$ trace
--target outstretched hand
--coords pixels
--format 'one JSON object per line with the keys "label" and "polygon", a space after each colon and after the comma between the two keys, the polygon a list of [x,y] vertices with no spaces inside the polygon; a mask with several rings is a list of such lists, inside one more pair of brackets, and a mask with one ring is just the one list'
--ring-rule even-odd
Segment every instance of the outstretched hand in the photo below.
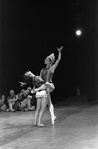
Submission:
{"label": "outstretched hand", "polygon": [[57,47],[58,52],[61,52],[63,48],[63,46],[62,46],[59,48]]}
{"label": "outstretched hand", "polygon": [[27,83],[24,82],[19,82],[21,87],[22,87]]}
{"label": "outstretched hand", "polygon": [[35,93],[39,90],[37,89],[35,89],[35,88],[31,90],[31,93]]}
{"label": "outstretched hand", "polygon": [[33,89],[32,88],[31,93],[35,93],[35,89]]}

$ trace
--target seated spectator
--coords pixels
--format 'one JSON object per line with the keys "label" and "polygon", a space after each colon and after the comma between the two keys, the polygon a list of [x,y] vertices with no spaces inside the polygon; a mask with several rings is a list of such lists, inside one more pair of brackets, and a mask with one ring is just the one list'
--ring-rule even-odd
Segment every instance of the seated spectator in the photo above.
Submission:
{"label": "seated spectator", "polygon": [[26,89],[30,91],[29,92],[28,97],[32,96],[31,103],[30,102],[31,108],[32,109],[33,108],[34,109],[36,105],[35,104],[35,93],[31,94],[33,93],[31,93],[32,89],[33,88],[29,87]]}
{"label": "seated spectator", "polygon": [[14,90],[10,90],[10,96],[7,98],[9,109],[5,110],[7,111],[11,111],[14,112],[15,111],[14,107],[15,103],[18,99],[18,98],[17,94],[16,96]]}
{"label": "seated spectator", "polygon": [[27,90],[22,89],[19,95],[18,96],[18,104],[19,108],[21,111],[34,110],[35,108],[33,105],[31,108],[31,104],[32,96],[30,94],[31,90],[30,86],[28,89],[27,87]]}
{"label": "seated spectator", "polygon": [[0,95],[0,111],[6,111],[6,107],[5,100],[5,96],[4,95]]}

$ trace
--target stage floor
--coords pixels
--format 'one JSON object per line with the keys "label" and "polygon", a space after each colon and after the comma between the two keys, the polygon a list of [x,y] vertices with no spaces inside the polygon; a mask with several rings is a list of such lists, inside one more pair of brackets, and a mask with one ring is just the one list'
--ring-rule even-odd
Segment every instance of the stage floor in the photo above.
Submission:
{"label": "stage floor", "polygon": [[98,149],[98,105],[88,105],[84,106],[67,106],[69,107],[59,106],[55,107],[55,113],[57,117],[56,121],[54,126],[51,124],[49,111],[47,110],[44,115],[43,119],[43,123],[47,126],[43,127],[33,127],[34,115],[34,111],[22,112],[17,112],[13,113],[9,112],[0,112],[0,149]]}

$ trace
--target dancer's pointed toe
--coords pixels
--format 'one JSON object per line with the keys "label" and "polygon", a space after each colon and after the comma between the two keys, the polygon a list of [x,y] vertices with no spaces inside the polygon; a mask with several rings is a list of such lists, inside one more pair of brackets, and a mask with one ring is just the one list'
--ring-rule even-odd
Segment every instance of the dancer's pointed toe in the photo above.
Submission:
{"label": "dancer's pointed toe", "polygon": [[52,124],[54,125],[55,123],[56,116],[52,116],[51,119]]}

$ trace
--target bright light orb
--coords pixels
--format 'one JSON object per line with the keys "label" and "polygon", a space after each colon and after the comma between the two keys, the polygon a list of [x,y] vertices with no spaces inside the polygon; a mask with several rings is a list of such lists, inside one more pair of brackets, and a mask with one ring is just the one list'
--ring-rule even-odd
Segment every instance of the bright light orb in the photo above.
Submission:
{"label": "bright light orb", "polygon": [[77,30],[76,33],[77,36],[80,36],[81,34],[81,30]]}

